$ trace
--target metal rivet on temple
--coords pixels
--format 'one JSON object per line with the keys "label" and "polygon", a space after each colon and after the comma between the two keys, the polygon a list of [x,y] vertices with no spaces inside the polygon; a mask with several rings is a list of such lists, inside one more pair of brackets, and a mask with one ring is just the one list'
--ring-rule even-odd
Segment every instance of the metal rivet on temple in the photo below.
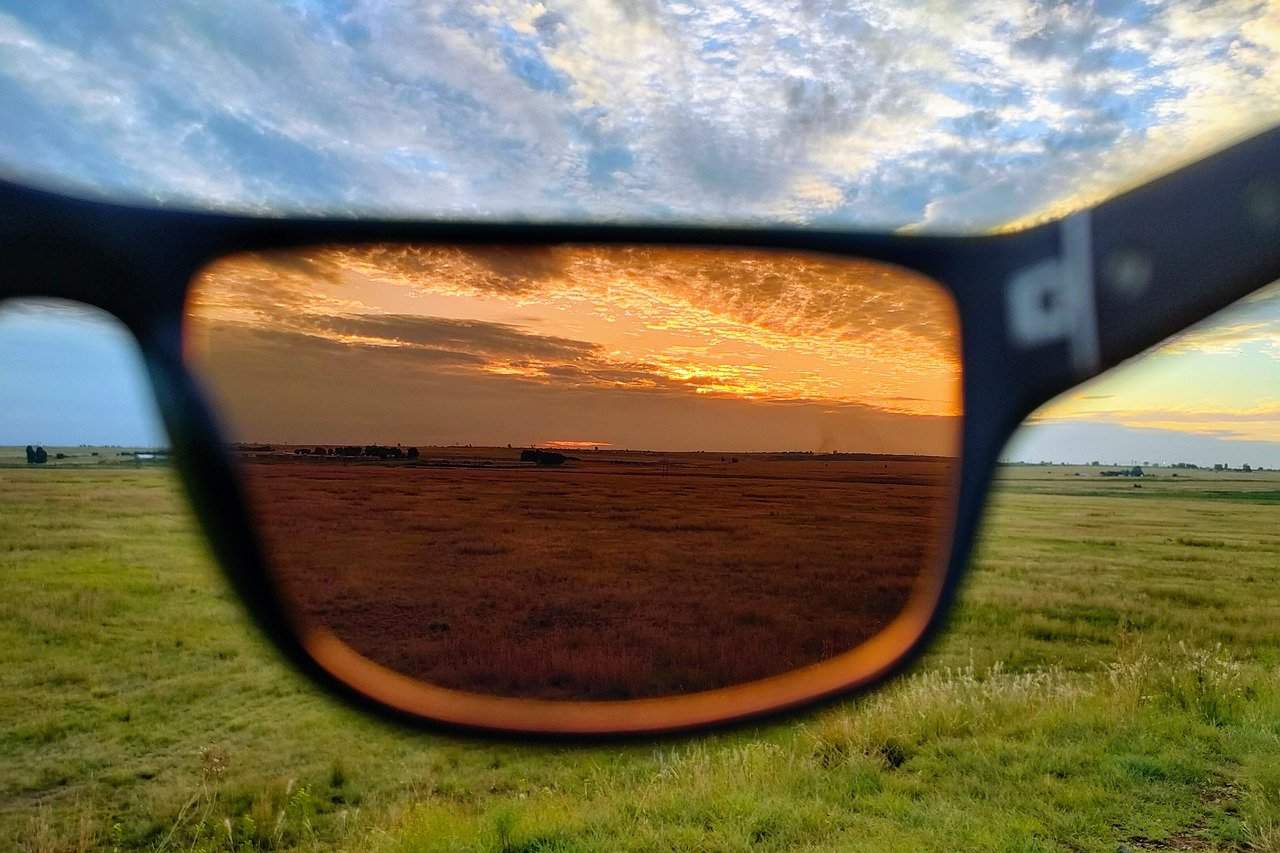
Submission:
{"label": "metal rivet on temple", "polygon": [[1151,283],[1153,272],[1153,264],[1148,254],[1134,249],[1118,249],[1108,254],[1102,265],[1102,273],[1103,279],[1110,289],[1119,295],[1130,298],[1134,298],[1141,295]]}
{"label": "metal rivet on temple", "polygon": [[1274,181],[1259,181],[1249,183],[1244,192],[1244,198],[1247,212],[1251,222],[1265,232],[1273,232],[1280,229],[1280,186]]}

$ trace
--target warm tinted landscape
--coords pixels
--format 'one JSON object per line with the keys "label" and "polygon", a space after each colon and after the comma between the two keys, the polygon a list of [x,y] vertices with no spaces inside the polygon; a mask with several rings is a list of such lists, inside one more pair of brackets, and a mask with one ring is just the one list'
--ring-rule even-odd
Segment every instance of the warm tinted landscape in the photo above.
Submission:
{"label": "warm tinted landscape", "polygon": [[442,686],[503,695],[557,698],[629,698],[715,688],[783,672],[852,649],[900,613],[917,577],[937,566],[936,551],[948,515],[952,462],[943,458],[840,454],[720,454],[574,450],[553,466],[520,460],[522,450],[502,448],[424,448],[413,462],[314,456],[309,445],[304,456],[291,446],[238,454],[262,520],[260,528],[285,594],[308,624],[326,627],[366,657]]}

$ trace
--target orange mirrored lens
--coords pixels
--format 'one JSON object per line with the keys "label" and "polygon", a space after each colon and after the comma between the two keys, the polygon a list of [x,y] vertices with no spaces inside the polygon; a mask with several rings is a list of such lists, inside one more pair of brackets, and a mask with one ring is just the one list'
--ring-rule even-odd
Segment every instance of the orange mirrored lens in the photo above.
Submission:
{"label": "orange mirrored lens", "polygon": [[928,279],[890,265],[820,256],[731,249],[579,246],[540,248],[377,245],[238,255],[221,260],[198,276],[187,310],[187,354],[224,420],[277,587],[300,629],[338,639],[361,659],[436,686],[505,697],[580,700],[661,697],[739,685],[836,658],[872,640],[903,614],[924,587],[935,588],[951,523],[961,416],[959,336],[954,308],[945,291]]}

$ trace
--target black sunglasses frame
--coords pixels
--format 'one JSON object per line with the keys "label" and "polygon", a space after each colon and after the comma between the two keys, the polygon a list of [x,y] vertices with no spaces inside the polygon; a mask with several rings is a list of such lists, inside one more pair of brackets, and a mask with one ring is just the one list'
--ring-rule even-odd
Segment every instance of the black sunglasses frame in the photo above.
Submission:
{"label": "black sunglasses frame", "polygon": [[[70,299],[103,309],[123,321],[140,345],[185,486],[216,556],[255,620],[290,662],[333,694],[390,718],[419,725],[506,734],[566,737],[655,734],[731,723],[808,706],[876,683],[910,665],[940,628],[964,573],[998,455],[1020,422],[1041,404],[1280,277],[1280,129],[1274,129],[1085,211],[1013,233],[984,236],[921,236],[778,228],[267,218],[129,206],[78,199],[0,181],[0,249],[7,264],[0,280],[0,300],[23,297]],[[596,731],[534,731],[424,718],[371,698],[320,667],[302,644],[272,585],[215,418],[183,361],[183,310],[190,282],[204,266],[228,253],[316,245],[402,241],[459,244],[649,244],[715,246],[802,251],[883,261],[918,271],[945,286],[955,300],[961,326],[964,406],[961,473],[953,533],[939,597],[921,633],[905,652],[868,678],[797,701],[712,720]]]}

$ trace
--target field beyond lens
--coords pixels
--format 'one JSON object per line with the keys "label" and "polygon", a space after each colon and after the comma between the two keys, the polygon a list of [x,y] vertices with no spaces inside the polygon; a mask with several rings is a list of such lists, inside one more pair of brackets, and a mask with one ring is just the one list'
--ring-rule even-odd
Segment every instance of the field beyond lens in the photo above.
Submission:
{"label": "field beyond lens", "polygon": [[424,448],[413,462],[316,457],[310,447],[238,453],[272,569],[299,622],[329,630],[371,660],[434,684],[488,694],[564,699],[619,699],[677,694],[738,684],[815,663],[859,646],[901,614],[919,578],[942,570],[943,534],[951,510],[952,459],[860,454],[667,453],[577,450],[551,467],[520,459],[532,452],[505,448]]}
{"label": "field beyond lens", "polygon": [[50,465],[0,469],[0,849],[28,850],[686,850],[1277,850],[1280,841],[1280,474],[1148,471],[1140,480],[1100,477],[1097,468],[1005,467],[978,557],[948,630],[917,671],[878,693],[801,717],[696,739],[577,748],[473,742],[394,729],[337,706],[284,667],[251,627],[213,566],[168,468]]}

